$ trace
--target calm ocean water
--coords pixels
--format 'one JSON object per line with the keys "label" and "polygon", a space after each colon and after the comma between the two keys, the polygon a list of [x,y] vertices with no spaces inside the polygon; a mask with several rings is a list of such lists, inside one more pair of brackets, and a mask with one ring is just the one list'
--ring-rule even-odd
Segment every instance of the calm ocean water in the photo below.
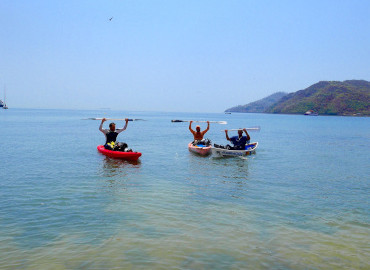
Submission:
{"label": "calm ocean water", "polygon": [[[370,210],[369,205],[370,161],[370,118],[334,117],[315,117],[257,114],[207,114],[100,111],[40,110],[11,109],[0,112],[0,269],[274,269],[370,269]],[[188,153],[187,143],[192,140],[187,123],[171,123],[170,119],[227,120],[229,125],[212,124],[207,136],[215,143],[227,144],[221,129],[261,125],[261,133],[250,133],[253,141],[259,141],[257,153],[246,159],[201,157]],[[144,153],[137,164],[107,158],[97,153],[96,146],[104,142],[104,135],[98,131],[99,121],[83,121],[82,117],[142,118],[148,121],[129,122],[128,129],[119,135],[119,141],[126,141],[132,149]]]}

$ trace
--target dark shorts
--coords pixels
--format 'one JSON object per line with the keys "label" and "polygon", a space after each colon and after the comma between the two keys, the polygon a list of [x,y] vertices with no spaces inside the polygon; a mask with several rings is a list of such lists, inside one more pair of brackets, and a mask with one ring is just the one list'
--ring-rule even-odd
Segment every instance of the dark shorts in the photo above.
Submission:
{"label": "dark shorts", "polygon": [[112,151],[125,151],[128,147],[127,143],[119,142],[115,144],[114,148],[111,147],[111,145],[107,144],[104,145],[104,148]]}

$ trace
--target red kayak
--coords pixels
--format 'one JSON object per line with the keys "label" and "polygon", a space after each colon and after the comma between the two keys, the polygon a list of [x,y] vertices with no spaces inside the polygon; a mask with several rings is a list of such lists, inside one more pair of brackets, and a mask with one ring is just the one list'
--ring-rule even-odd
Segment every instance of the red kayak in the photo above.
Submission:
{"label": "red kayak", "polygon": [[105,149],[103,145],[99,145],[98,147],[97,145],[97,150],[104,155],[112,158],[125,159],[125,160],[136,161],[142,154],[139,152],[129,152],[113,151]]}

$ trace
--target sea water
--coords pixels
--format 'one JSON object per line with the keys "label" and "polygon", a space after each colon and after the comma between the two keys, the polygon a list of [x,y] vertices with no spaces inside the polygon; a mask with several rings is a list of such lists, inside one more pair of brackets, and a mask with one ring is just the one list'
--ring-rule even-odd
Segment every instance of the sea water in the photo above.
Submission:
{"label": "sea water", "polygon": [[[213,114],[142,112],[9,109],[0,112],[0,269],[336,269],[370,269],[369,248],[370,118],[350,117],[253,114]],[[171,119],[227,121],[227,125],[211,124],[211,130],[204,136],[219,144],[227,144],[223,129],[261,126],[261,132],[250,132],[251,140],[259,143],[256,154],[245,158],[227,158],[201,157],[189,152],[186,145],[193,139],[186,123],[171,123]],[[104,143],[104,136],[98,129],[100,121],[82,120],[89,117],[140,118],[146,121],[129,122],[127,130],[119,135],[118,140],[128,143],[129,147],[143,154],[137,163],[107,158],[97,152],[96,146]],[[116,121],[118,127],[123,126],[124,121]],[[237,135],[231,130],[228,135]],[[207,124],[201,124],[203,130]]]}

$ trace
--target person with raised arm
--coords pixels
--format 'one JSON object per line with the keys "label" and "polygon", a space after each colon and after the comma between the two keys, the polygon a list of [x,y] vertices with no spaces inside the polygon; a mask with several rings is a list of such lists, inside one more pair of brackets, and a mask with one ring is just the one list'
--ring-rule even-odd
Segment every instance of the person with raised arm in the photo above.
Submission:
{"label": "person with raised arm", "polygon": [[[246,145],[250,143],[250,137],[246,129],[245,128],[243,129],[239,129],[238,132],[238,136],[234,136],[230,138],[229,138],[228,134],[228,130],[225,130],[226,139],[232,143],[235,150],[236,149],[244,149]],[[243,131],[245,132],[246,136],[243,136]]]}
{"label": "person with raised arm", "polygon": [[128,123],[129,119],[125,118],[125,126],[121,129],[116,129],[116,124],[112,122],[112,123],[109,124],[109,129],[103,129],[103,124],[106,120],[106,118],[103,118],[99,127],[99,130],[105,135],[106,139],[105,146],[104,144],[105,149],[112,150],[125,151],[126,147],[127,149],[127,144],[125,143],[116,143],[117,138],[118,134],[126,130]]}
{"label": "person with raised arm", "polygon": [[204,136],[208,131],[210,128],[210,124],[208,120],[207,122],[207,128],[203,131],[202,132],[199,125],[196,126],[196,131],[193,130],[191,126],[193,121],[190,121],[189,125],[189,129],[192,134],[193,134],[194,138],[193,144],[195,144],[202,143]]}

